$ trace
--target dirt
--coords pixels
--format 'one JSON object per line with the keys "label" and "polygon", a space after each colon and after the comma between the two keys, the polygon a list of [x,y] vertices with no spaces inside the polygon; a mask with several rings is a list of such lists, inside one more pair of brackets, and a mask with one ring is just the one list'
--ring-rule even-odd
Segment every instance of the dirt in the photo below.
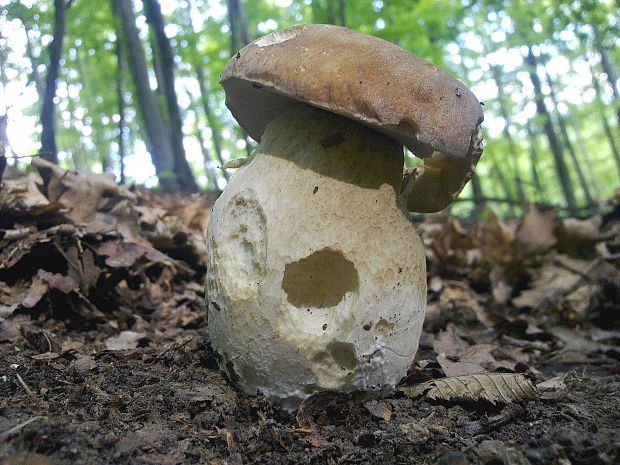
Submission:
{"label": "dirt", "polygon": [[[426,244],[429,291],[426,321],[417,357],[402,385],[413,387],[432,380],[503,373],[507,379],[527,379],[536,393],[491,404],[492,396],[462,394],[432,401],[429,394],[409,398],[399,388],[389,397],[370,401],[354,394],[318,393],[303,403],[297,412],[286,412],[268,403],[263,397],[243,395],[220,373],[210,343],[202,282],[207,260],[203,236],[213,198],[164,199],[144,190],[118,191],[114,199],[102,196],[110,181],[101,178],[101,190],[74,219],[62,195],[80,196],[79,179],[63,188],[60,198],[43,197],[33,173],[5,182],[0,201],[0,465],[125,464],[451,464],[521,465],[620,464],[620,318],[620,231],[617,205],[610,215],[579,220],[558,218],[555,212],[531,207],[524,219],[503,221],[491,214],[480,223],[466,224],[447,216],[430,217],[417,224]],[[62,172],[54,182],[67,182]]]}
{"label": "dirt", "polygon": [[[538,399],[504,406],[439,402],[407,398],[399,393],[378,402],[388,415],[378,415],[372,405],[349,396],[325,394],[306,410],[302,424],[310,422],[311,428],[300,428],[299,415],[274,408],[261,397],[250,397],[239,393],[219,372],[209,344],[206,328],[184,330],[175,335],[175,342],[167,342],[165,337],[144,341],[145,347],[126,350],[94,350],[105,335],[98,331],[48,333],[51,342],[84,341],[79,350],[70,350],[51,360],[38,360],[32,323],[17,318],[10,325],[28,327],[14,342],[0,344],[0,456],[3,464],[137,464],[226,463],[297,464],[502,463],[615,464],[620,460],[620,416],[617,401],[620,390],[620,367],[615,359],[602,354],[595,358],[565,351],[562,363],[545,360],[531,363],[548,377],[566,373],[566,391],[558,400],[546,401]],[[419,360],[429,356],[431,351],[422,349]],[[9,332],[5,321],[3,334]]]}

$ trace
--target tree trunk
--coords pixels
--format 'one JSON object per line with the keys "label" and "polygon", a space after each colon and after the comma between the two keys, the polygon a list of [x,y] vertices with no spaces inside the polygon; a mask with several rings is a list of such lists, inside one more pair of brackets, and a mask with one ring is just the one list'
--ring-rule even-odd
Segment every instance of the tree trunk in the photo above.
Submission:
{"label": "tree trunk", "polygon": [[482,186],[479,178],[477,174],[474,174],[470,181],[472,186],[473,197],[474,205],[474,214],[476,218],[481,218],[482,214],[483,214],[486,207]]}
{"label": "tree trunk", "polygon": [[[214,115],[209,102],[209,92],[201,56],[198,51],[196,46],[196,42],[192,35],[196,33],[193,28],[191,9],[193,5],[192,1],[186,2],[186,15],[187,27],[190,29],[191,33],[188,39],[188,47],[190,47],[192,57],[191,64],[195,72],[200,92],[200,102],[206,118],[207,124],[211,131],[211,140],[216,157],[222,167],[225,162],[222,155],[222,144],[220,128],[217,119]],[[221,174],[227,182],[229,178],[228,173],[223,169]],[[213,180],[217,182],[217,175],[213,172]],[[202,134],[198,128],[201,138]],[[211,150],[208,155],[211,156]]]}
{"label": "tree trunk", "polygon": [[49,62],[47,70],[47,75],[40,119],[42,129],[40,154],[42,158],[54,163],[58,163],[58,157],[55,136],[55,123],[54,100],[56,93],[61,58],[66,25],[66,11],[71,5],[73,0],[54,0],[54,27],[53,38],[49,46]]}
{"label": "tree trunk", "polygon": [[[220,130],[217,118],[214,116],[209,103],[208,94],[204,72],[201,64],[196,64],[195,69],[201,95],[201,101],[205,115],[207,119],[207,122],[211,130],[211,137],[217,159],[220,163],[222,167],[225,162],[222,153],[222,146]],[[226,171],[222,171],[223,176],[228,182],[229,176]]]}
{"label": "tree trunk", "polygon": [[117,124],[119,166],[120,176],[120,184],[126,184],[125,163],[126,150],[125,145],[125,108],[126,104],[124,94],[124,85],[123,78],[127,66],[123,50],[123,45],[121,25],[117,16],[114,20],[116,38],[115,47],[115,51],[117,62],[116,85],[117,108],[119,116],[119,120]]}
{"label": "tree trunk", "polygon": [[558,109],[558,102],[556,98],[552,81],[544,66],[543,67],[545,74],[546,80],[550,90],[549,96],[553,104],[555,116],[558,124],[563,142],[568,151],[580,184],[582,190],[588,206],[593,205],[593,201],[588,184],[581,168],[581,164],[574,149],[572,142],[570,140],[564,120]]}
{"label": "tree trunk", "polygon": [[[582,154],[587,154],[589,153],[582,136],[579,124],[576,122],[577,118],[568,118],[568,122],[571,129],[575,136],[578,150]],[[595,197],[600,197],[601,191],[600,184],[592,167],[595,163],[591,163],[588,159],[585,164],[585,170],[588,177],[588,185],[591,186]]]}
{"label": "tree trunk", "polygon": [[113,0],[115,7],[115,11],[119,14],[123,27],[125,42],[129,56],[130,71],[137,91],[137,98],[147,136],[147,147],[151,155],[161,187],[165,190],[179,190],[180,186],[177,175],[173,151],[163,119],[154,94],[150,87],[145,55],[140,41],[139,34],[135,21],[135,17],[131,0]]}
{"label": "tree trunk", "polygon": [[537,61],[530,46],[527,46],[527,53],[524,59],[529,68],[529,76],[535,91],[535,101],[537,113],[544,121],[544,131],[549,143],[555,163],[557,173],[569,213],[572,215],[577,215],[577,207],[567,166],[565,162],[561,147],[552,125],[551,117],[545,104],[540,80],[537,74]]}
{"label": "tree trunk", "polygon": [[[231,32],[231,56],[233,56],[244,46],[250,42],[248,25],[244,7],[243,8],[242,0],[227,0],[228,15]],[[247,134],[244,130],[238,127],[238,130],[245,142],[245,147],[248,157],[252,155],[252,150],[249,136]]]}
{"label": "tree trunk", "polygon": [[228,16],[231,32],[231,55],[233,55],[250,42],[249,33],[244,7],[240,0],[227,0]]}
{"label": "tree trunk", "polygon": [[602,125],[615,162],[619,178],[620,176],[620,154],[617,146],[615,142],[611,127],[608,122],[605,113],[606,106],[603,101],[601,88],[593,69],[592,65],[590,65],[590,70],[592,77],[593,88],[594,88],[597,101],[601,109],[600,113]]}
{"label": "tree trunk", "polygon": [[610,63],[609,58],[607,52],[605,48],[601,42],[598,37],[598,33],[596,33],[596,43],[597,49],[599,53],[601,61],[601,65],[604,71],[607,76],[607,79],[611,87],[613,95],[616,108],[616,112],[617,122],[620,129],[620,93],[617,84],[617,78],[614,70]]}
{"label": "tree trunk", "polygon": [[346,25],[346,15],[345,0],[338,0],[338,15],[339,25],[345,27]]}
{"label": "tree trunk", "polygon": [[147,22],[151,25],[157,40],[157,46],[161,60],[161,77],[163,81],[162,85],[167,107],[170,129],[170,135],[175,161],[175,169],[183,190],[187,192],[196,192],[198,188],[187,160],[183,143],[184,139],[182,121],[175,88],[174,69],[174,54],[170,42],[165,33],[165,26],[160,4],[158,0],[144,0]]}
{"label": "tree trunk", "polygon": [[45,90],[42,78],[39,73],[37,59],[32,48],[32,44],[30,40],[29,31],[24,24],[25,30],[24,29],[26,40],[25,47],[26,55],[30,62],[32,71],[31,74],[31,81],[34,82],[37,93],[41,99],[43,97]]}
{"label": "tree trunk", "polygon": [[498,101],[500,113],[505,122],[503,129],[503,137],[507,140],[510,153],[508,155],[513,173],[515,178],[515,182],[517,190],[517,196],[519,203],[525,211],[527,205],[527,201],[517,161],[517,150],[516,145],[509,131],[510,120],[508,111],[505,104],[504,97],[501,93],[502,86],[500,70],[497,66],[492,66],[491,69],[492,75],[497,87],[501,91],[498,95]]}
{"label": "tree trunk", "polygon": [[538,151],[539,153],[536,136],[529,121],[526,122],[526,129],[528,134],[529,146],[529,152],[530,156],[532,177],[536,191],[538,195],[538,201],[547,202],[548,200],[545,189],[541,180],[541,177],[538,170],[538,164],[539,160]]}

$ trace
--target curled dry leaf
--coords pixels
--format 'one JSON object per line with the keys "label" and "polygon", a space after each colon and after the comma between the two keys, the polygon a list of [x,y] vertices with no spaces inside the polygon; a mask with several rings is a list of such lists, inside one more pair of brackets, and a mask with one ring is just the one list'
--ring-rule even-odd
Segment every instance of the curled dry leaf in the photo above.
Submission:
{"label": "curled dry leaf", "polygon": [[535,386],[539,394],[541,399],[546,400],[558,400],[562,398],[566,395],[567,391],[567,387],[565,382],[566,374],[562,374],[564,375],[557,376],[546,381],[540,383]]}
{"label": "curled dry leaf", "polygon": [[409,397],[419,397],[424,395],[430,399],[438,399],[450,401],[466,400],[471,401],[487,401],[493,404],[505,404],[535,398],[538,394],[535,386],[523,374],[488,373],[478,374],[439,379],[412,386],[404,386],[399,389]]}
{"label": "curled dry leaf", "polygon": [[557,243],[557,239],[554,233],[556,214],[556,209],[541,210],[533,204],[529,206],[522,223],[518,229],[516,235],[516,241],[522,248],[525,253],[542,253],[547,251]]}
{"label": "curled dry leaf", "polygon": [[113,175],[71,171],[67,171],[54,164],[39,158],[34,158],[32,164],[38,169],[43,180],[48,199],[52,202],[58,202],[70,209],[65,215],[75,223],[84,223],[93,219],[100,203],[105,197],[117,201],[124,198],[133,200],[136,196],[125,187],[117,184]]}

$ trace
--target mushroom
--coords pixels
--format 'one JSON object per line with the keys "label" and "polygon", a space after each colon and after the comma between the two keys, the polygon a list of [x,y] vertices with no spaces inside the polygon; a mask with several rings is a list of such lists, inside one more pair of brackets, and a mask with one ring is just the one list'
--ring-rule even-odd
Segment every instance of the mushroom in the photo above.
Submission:
{"label": "mushroom", "polygon": [[[231,59],[221,77],[230,111],[251,137],[260,142],[252,159],[239,168],[214,206],[207,230],[208,260],[207,282],[209,331],[212,345],[227,376],[246,393],[260,393],[290,410],[313,393],[321,390],[362,391],[379,395],[390,391],[408,371],[418,347],[426,306],[426,275],[424,248],[406,211],[434,212],[450,204],[470,178],[482,151],[481,124],[483,117],[479,102],[463,84],[432,64],[384,40],[343,28],[329,25],[301,25],[275,32],[250,43]],[[425,160],[423,164],[403,174],[403,145]]]}

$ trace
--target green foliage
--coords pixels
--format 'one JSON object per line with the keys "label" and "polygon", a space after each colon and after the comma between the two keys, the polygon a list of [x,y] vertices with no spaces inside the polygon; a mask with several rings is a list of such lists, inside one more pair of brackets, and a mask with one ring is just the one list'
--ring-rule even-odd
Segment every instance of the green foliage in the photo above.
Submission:
{"label": "green foliage", "polygon": [[[389,40],[461,77],[485,103],[487,147],[478,171],[486,198],[516,198],[515,171],[520,174],[528,199],[562,205],[563,199],[548,144],[542,132],[544,123],[534,112],[534,96],[527,68],[523,62],[524,47],[530,47],[552,79],[561,117],[568,122],[569,138],[579,152],[580,161],[597,197],[610,197],[618,183],[620,173],[616,170],[602,122],[605,118],[612,130],[615,144],[620,147],[619,121],[615,120],[618,105],[599,63],[602,48],[617,72],[620,55],[618,44],[620,22],[616,0],[485,0],[251,0],[243,3],[251,39],[296,23],[340,23],[343,15],[347,26]],[[117,172],[118,105],[115,87],[118,71],[115,49],[115,20],[110,3],[76,0],[67,13],[67,27],[57,106],[59,149],[65,154],[64,163],[80,168],[100,170],[108,162]],[[208,173],[204,169],[219,162],[204,163],[197,148],[196,130],[203,136],[205,153],[214,159],[213,130],[220,134],[224,158],[235,159],[246,155],[234,120],[225,107],[225,96],[217,80],[230,55],[230,32],[225,0],[183,0],[163,3],[169,37],[176,55],[177,90],[184,118],[188,157],[195,173],[199,173],[203,187],[215,187],[205,180],[221,175],[218,169]],[[28,75],[30,83],[45,76],[46,55],[53,24],[53,1],[0,0],[0,21],[19,21],[30,41],[24,59],[28,66],[12,61],[10,48],[0,46],[0,71],[11,68]],[[130,78],[123,75],[128,107],[126,114],[129,154],[139,149],[144,141]],[[207,121],[196,79],[198,67],[205,73],[207,100],[216,121]],[[146,51],[150,54],[150,44],[143,16],[138,18]],[[602,92],[597,96],[588,80],[597,78]],[[543,84],[546,105],[552,110],[548,87]],[[543,191],[536,188],[532,173],[538,172]],[[29,115],[38,115],[38,104],[23,110]],[[578,203],[583,206],[585,199],[575,184]],[[543,66],[534,71],[544,81]],[[588,66],[592,66],[597,74],[588,77]],[[456,209],[470,209],[470,205],[462,203]],[[528,135],[526,122],[535,133]],[[508,117],[501,117],[503,107]],[[572,166],[570,175],[576,183]]]}

